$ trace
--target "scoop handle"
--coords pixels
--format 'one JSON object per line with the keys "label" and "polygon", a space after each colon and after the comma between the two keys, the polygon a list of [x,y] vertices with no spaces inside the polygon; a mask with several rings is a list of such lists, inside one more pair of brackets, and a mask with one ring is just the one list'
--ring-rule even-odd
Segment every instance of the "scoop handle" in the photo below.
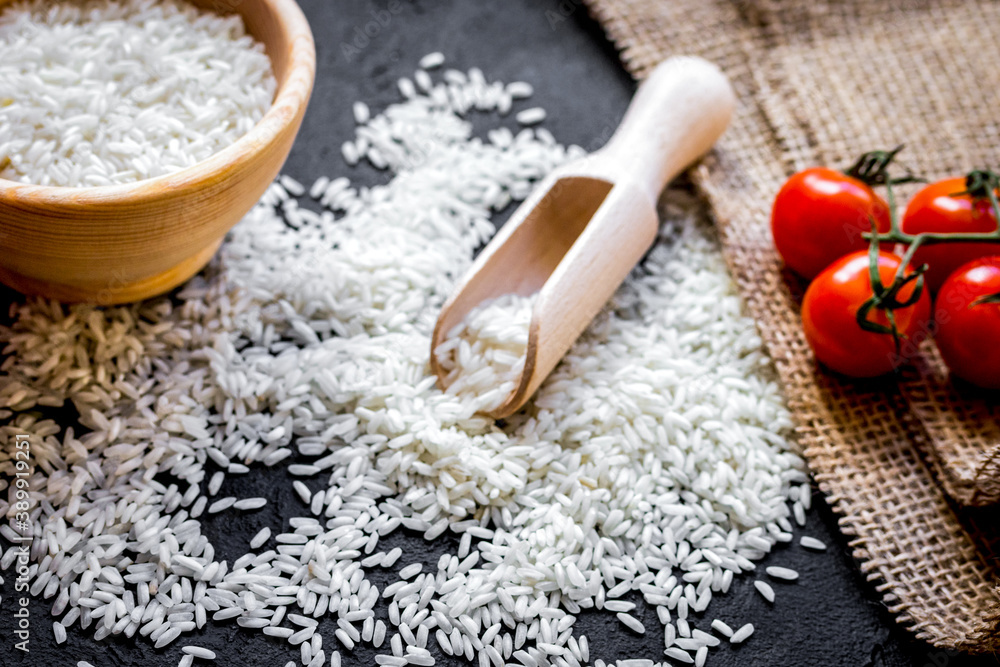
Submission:
{"label": "scoop handle", "polygon": [[629,182],[648,194],[655,205],[660,193],[668,182],[710,149],[728,125],[735,105],[735,97],[729,81],[717,66],[706,60],[692,56],[675,56],[662,61],[640,85],[619,127],[606,146],[593,155],[593,161],[606,178],[616,183]]}

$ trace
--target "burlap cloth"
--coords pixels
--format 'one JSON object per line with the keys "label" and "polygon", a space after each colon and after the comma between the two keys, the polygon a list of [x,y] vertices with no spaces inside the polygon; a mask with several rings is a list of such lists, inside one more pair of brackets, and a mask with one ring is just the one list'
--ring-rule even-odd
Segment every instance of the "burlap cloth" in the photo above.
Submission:
{"label": "burlap cloth", "polygon": [[977,400],[975,391],[951,387],[932,345],[924,345],[924,357],[901,381],[851,382],[818,371],[801,331],[797,307],[801,286],[782,272],[769,235],[769,209],[775,193],[789,173],[813,165],[848,166],[860,152],[908,144],[901,161],[931,179],[960,174],[977,167],[1000,167],[1000,3],[776,0],[586,0],[622,53],[625,66],[639,78],[668,54],[696,54],[718,63],[732,80],[739,99],[736,117],[714,154],[695,170],[694,180],[714,209],[729,266],[772,354],[798,425],[798,437],[818,484],[837,512],[862,570],[875,582],[888,607],[919,637],[942,647],[982,653],[1000,648],[1000,570],[996,551],[1000,538],[1000,512],[995,509],[963,509],[959,505],[983,505],[1000,498],[1000,430],[996,397]]}

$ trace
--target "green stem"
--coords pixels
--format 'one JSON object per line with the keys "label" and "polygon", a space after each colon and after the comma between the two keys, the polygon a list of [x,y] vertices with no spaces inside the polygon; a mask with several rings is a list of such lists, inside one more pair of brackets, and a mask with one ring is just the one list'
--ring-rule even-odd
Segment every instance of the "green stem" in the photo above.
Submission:
{"label": "green stem", "polygon": [[[973,232],[939,233],[925,232],[914,235],[905,233],[900,228],[892,185],[900,181],[890,179],[885,182],[890,213],[890,232],[863,232],[862,237],[871,240],[876,240],[880,243],[900,243],[908,245],[914,244],[928,246],[943,243],[1000,243],[1000,228],[991,232]],[[975,196],[985,196],[990,202],[995,218],[1000,221],[1000,205],[995,190],[1000,187],[1000,176],[987,170],[979,170],[969,175],[969,182],[979,184],[966,192]],[[912,259],[912,253],[907,253]]]}
{"label": "green stem", "polygon": [[909,244],[919,241],[923,245],[928,246],[943,243],[960,243],[995,242],[1000,243],[1000,233],[996,232],[970,233],[932,233],[928,232],[912,235],[901,232],[897,234],[891,232],[874,234],[870,232],[863,232],[862,237],[869,240],[874,239],[881,243],[891,242]]}
{"label": "green stem", "polygon": [[[999,185],[1000,187],[1000,177],[992,172],[987,172],[988,174],[986,189],[986,194],[989,199],[995,219],[1000,223],[1000,204],[996,195],[996,190]],[[1000,225],[998,225],[998,229],[996,233],[1000,235]]]}
{"label": "green stem", "polygon": [[[890,220],[889,232],[879,232],[875,219],[871,219],[872,231],[861,235],[869,241],[869,269],[872,294],[857,311],[856,320],[862,329],[876,333],[892,335],[897,352],[901,350],[901,338],[905,336],[899,332],[894,311],[916,304],[924,288],[924,273],[929,267],[925,264],[906,275],[906,271],[920,247],[944,243],[970,243],[975,242],[1000,243],[1000,224],[996,231],[981,233],[939,233],[923,232],[915,235],[902,232],[892,185],[919,179],[909,176],[899,179],[890,179],[887,174],[889,163],[901,147],[889,152],[874,152],[866,154],[846,173],[870,184],[880,183],[886,186]],[[967,191],[956,196],[988,197],[996,220],[1000,221],[1000,203],[995,192],[1000,186],[1000,176],[988,170],[978,170],[969,174],[966,180]],[[900,243],[908,245],[891,284],[887,286],[882,283],[878,263],[881,243]],[[889,327],[868,317],[873,309],[884,310]],[[897,298],[904,287],[912,281],[913,289],[909,297],[903,300]],[[986,303],[1000,302],[1000,294],[987,296],[982,301]]]}

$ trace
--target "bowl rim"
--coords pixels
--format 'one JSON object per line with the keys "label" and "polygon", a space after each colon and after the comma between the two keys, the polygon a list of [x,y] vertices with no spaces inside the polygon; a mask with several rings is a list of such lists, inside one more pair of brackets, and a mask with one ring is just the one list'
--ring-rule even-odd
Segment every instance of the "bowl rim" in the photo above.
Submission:
{"label": "bowl rim", "polygon": [[[250,161],[278,138],[308,104],[315,77],[316,64],[315,43],[309,23],[295,0],[259,0],[263,5],[270,7],[278,18],[274,25],[285,35],[288,45],[287,73],[276,89],[270,107],[253,127],[234,142],[203,160],[175,172],[128,183],[86,187],[41,185],[0,178],[0,200],[29,201],[35,205],[79,208],[119,201],[138,203],[162,198],[167,193],[190,190],[212,183]],[[268,54],[273,69],[274,58]],[[196,1],[190,4],[202,6]],[[255,41],[263,42],[254,35]],[[0,7],[6,3],[0,0]]]}

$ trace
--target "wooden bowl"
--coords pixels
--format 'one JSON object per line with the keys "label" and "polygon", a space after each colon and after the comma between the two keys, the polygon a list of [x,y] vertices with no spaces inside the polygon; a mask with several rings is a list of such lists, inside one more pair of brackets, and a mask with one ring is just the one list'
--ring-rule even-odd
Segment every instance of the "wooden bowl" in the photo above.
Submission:
{"label": "wooden bowl", "polygon": [[[0,281],[21,292],[69,301],[84,301],[108,305],[138,300],[166,292],[194,275],[211,259],[229,229],[249,211],[277,175],[290,150],[305,112],[315,75],[315,48],[309,24],[294,0],[193,0],[195,4],[216,11],[235,11],[242,16],[248,32],[265,45],[277,83],[274,101],[265,116],[243,137],[206,160],[172,174],[123,185],[83,188],[36,186],[0,179]],[[0,10],[11,0],[0,0]]]}

